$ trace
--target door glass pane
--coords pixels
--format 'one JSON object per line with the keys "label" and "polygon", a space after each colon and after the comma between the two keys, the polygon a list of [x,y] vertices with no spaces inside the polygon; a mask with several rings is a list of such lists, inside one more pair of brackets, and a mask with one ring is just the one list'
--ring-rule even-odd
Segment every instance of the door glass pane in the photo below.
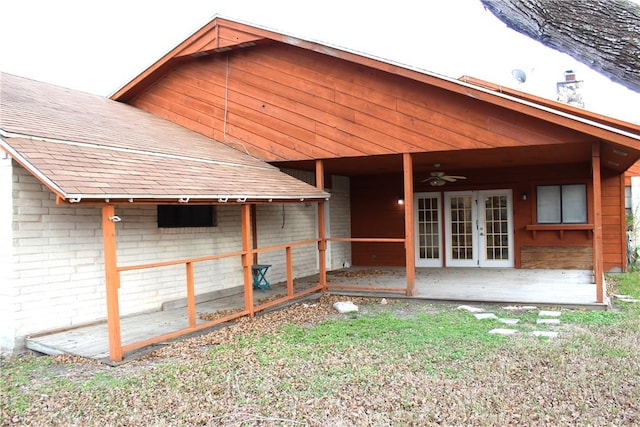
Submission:
{"label": "door glass pane", "polygon": [[562,223],[587,223],[586,200],[586,186],[582,184],[577,185],[562,185]]}
{"label": "door glass pane", "polygon": [[419,245],[418,250],[420,259],[439,259],[439,245],[440,239],[439,230],[440,232],[438,209],[437,197],[423,198],[418,199],[418,239]]}
{"label": "door glass pane", "polygon": [[486,256],[487,260],[508,260],[509,237],[508,232],[508,200],[506,195],[488,196],[485,200],[485,238]]}
{"label": "door glass pane", "polygon": [[451,214],[451,259],[456,260],[473,260],[473,250],[472,227],[471,196],[458,196],[456,197],[451,197],[449,207]]}

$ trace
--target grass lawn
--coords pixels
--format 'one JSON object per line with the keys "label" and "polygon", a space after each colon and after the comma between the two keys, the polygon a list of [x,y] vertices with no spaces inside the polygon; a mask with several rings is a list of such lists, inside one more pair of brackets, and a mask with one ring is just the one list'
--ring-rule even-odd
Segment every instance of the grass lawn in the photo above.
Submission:
{"label": "grass lawn", "polygon": [[[115,368],[77,358],[26,355],[1,359],[0,425],[274,425],[353,426],[374,425],[497,425],[526,424],[631,425],[640,423],[640,304],[623,303],[610,311],[561,310],[560,325],[537,325],[538,310],[507,310],[500,306],[482,306],[500,317],[519,318],[516,326],[506,326],[494,320],[478,320],[470,313],[450,305],[394,300],[382,305],[380,299],[351,299],[361,307],[358,313],[337,315],[332,308],[332,302],[349,299],[326,295],[317,303],[299,304],[201,336],[169,345],[158,351]],[[615,277],[617,292],[640,298],[640,272]],[[512,327],[519,331],[511,336],[488,334],[489,329]],[[530,333],[535,330],[559,331],[557,338],[537,338]]]}

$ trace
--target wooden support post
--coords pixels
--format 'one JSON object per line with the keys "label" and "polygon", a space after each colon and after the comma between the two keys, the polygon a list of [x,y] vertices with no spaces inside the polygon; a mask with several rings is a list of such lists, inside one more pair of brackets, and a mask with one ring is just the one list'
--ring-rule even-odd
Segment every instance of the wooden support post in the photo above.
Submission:
{"label": "wooden support post", "polygon": [[[319,283],[324,293],[327,289],[327,282],[326,275],[327,271],[326,260],[326,251],[327,247],[326,234],[325,202],[323,200],[318,202],[318,237],[319,241],[318,245],[319,255]],[[315,164],[316,166],[316,187],[324,191],[324,165],[322,160],[316,160]]]}
{"label": "wooden support post", "polygon": [[118,293],[120,285],[120,275],[117,269],[116,241],[115,218],[115,207],[112,205],[105,205],[102,209],[102,220],[105,278],[106,292],[107,319],[110,361],[122,361],[124,355],[122,349],[119,312],[119,306]]}
{"label": "wooden support post", "polygon": [[406,275],[407,286],[406,296],[415,296],[415,253],[414,214],[413,178],[413,171],[412,158],[410,153],[403,153],[403,160],[404,193],[405,241]]}
{"label": "wooden support post", "polygon": [[290,298],[294,295],[293,282],[293,268],[292,247],[287,245],[286,250],[286,261],[287,283],[287,294]]}
{"label": "wooden support post", "polygon": [[194,267],[192,262],[187,262],[186,265],[187,287],[187,304],[188,324],[189,328],[194,328],[196,325],[195,293],[194,272]]}
{"label": "wooden support post", "polygon": [[253,257],[253,264],[259,264],[258,256],[258,252],[254,251],[258,248],[258,241],[257,218],[257,207],[254,203],[251,206],[251,219],[252,241],[252,247],[254,250]]}
{"label": "wooden support post", "polygon": [[249,313],[250,317],[254,317],[253,290],[253,283],[251,267],[253,258],[253,251],[251,245],[251,232],[250,205],[246,204],[241,204],[241,219],[242,249],[243,253],[242,258],[242,262],[244,282],[244,290],[245,308]]}
{"label": "wooden support post", "polygon": [[592,168],[593,190],[593,214],[594,232],[593,245],[593,267],[596,286],[596,300],[599,304],[604,302],[603,252],[602,219],[602,203],[601,180],[600,143],[595,141],[592,145]]}

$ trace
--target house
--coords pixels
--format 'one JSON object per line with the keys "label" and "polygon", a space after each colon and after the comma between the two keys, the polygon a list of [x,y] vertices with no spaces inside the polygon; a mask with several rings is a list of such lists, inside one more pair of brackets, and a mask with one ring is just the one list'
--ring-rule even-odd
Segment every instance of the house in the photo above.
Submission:
{"label": "house", "polygon": [[[218,17],[210,22],[113,95],[113,99],[133,105],[242,149],[277,166],[313,171],[320,159],[326,175],[350,176],[352,228],[352,238],[381,237],[406,237],[408,242],[352,242],[353,264],[372,265],[472,266],[594,268],[600,284],[602,272],[625,270],[623,218],[624,172],[638,160],[639,126],[467,77],[455,80]],[[418,218],[415,234],[413,209],[396,210],[395,201],[404,192],[405,202],[422,212],[435,205],[431,220]],[[488,206],[476,210],[475,200],[507,208],[507,215],[495,223]],[[456,181],[433,179],[444,173],[467,178]],[[476,219],[493,229],[475,229]]]}
{"label": "house", "polygon": [[[174,333],[122,346],[118,320],[124,315],[157,308],[165,301],[186,297],[190,324],[177,335],[211,325],[197,323],[193,306],[197,295],[241,287],[245,296],[244,309],[218,322],[253,313],[275,303],[253,305],[251,265],[272,265],[272,282],[286,281],[288,294],[276,302],[332,287],[326,283],[326,271],[348,265],[406,267],[406,286],[399,290],[410,297],[416,294],[416,268],[580,269],[594,271],[594,302],[606,301],[603,273],[626,270],[625,173],[640,157],[640,126],[468,77],[454,79],[227,19],[215,18],[106,100],[3,75],[2,116],[3,180],[14,185],[2,197],[12,201],[14,226],[1,247],[10,254],[9,285],[3,287],[3,346],[12,347],[22,336],[108,318],[111,360],[121,360],[126,351],[171,337]],[[205,214],[192,212],[189,221],[206,218],[205,228],[175,221],[175,208],[206,206]],[[318,273],[318,285],[306,290],[294,289],[293,278]],[[161,227],[166,216],[174,217],[174,227]]]}

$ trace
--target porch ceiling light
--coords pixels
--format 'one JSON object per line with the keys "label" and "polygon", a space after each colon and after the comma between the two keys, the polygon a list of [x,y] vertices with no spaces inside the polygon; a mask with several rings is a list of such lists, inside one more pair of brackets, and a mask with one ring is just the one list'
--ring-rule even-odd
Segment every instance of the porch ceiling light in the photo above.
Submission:
{"label": "porch ceiling light", "polygon": [[446,183],[446,181],[442,179],[438,179],[434,180],[431,180],[430,183],[431,186],[444,186]]}

